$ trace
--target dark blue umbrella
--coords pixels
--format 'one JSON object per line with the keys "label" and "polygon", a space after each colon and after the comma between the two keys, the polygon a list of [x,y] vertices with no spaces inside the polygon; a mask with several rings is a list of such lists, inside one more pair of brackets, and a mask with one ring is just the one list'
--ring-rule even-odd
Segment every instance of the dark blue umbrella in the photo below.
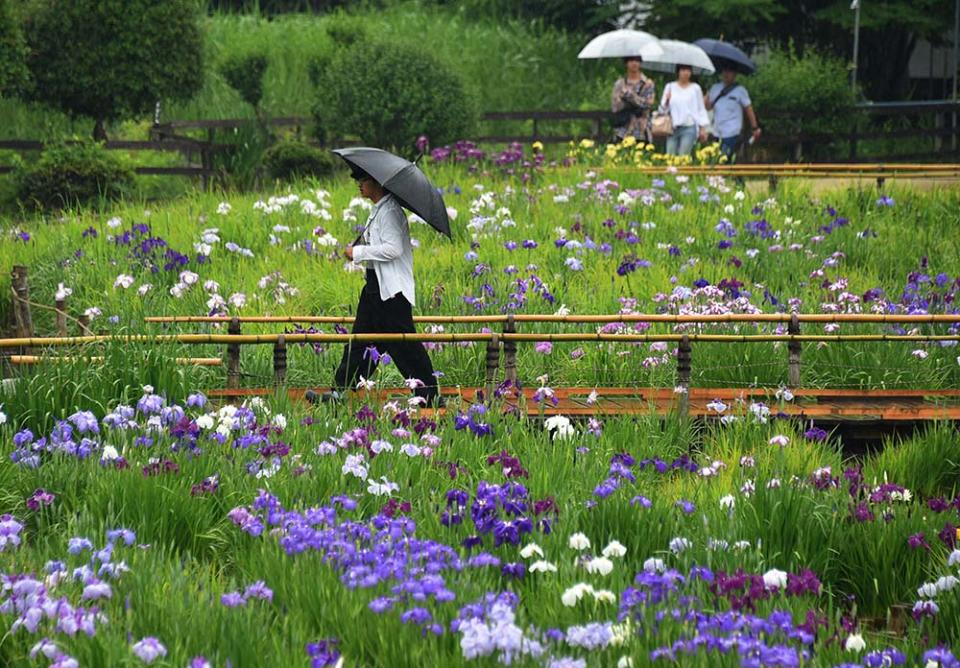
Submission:
{"label": "dark blue umbrella", "polygon": [[731,68],[743,74],[753,74],[756,70],[756,65],[742,50],[730,43],[714,39],[702,38],[692,43],[705,51],[718,71]]}

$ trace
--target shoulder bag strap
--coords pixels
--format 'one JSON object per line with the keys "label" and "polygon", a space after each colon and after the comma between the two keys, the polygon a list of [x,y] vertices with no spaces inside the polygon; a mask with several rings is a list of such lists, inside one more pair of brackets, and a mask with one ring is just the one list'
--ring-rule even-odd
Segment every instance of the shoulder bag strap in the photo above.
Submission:
{"label": "shoulder bag strap", "polygon": [[723,97],[740,85],[739,82],[735,82],[724,87],[719,94],[711,103],[713,105]]}

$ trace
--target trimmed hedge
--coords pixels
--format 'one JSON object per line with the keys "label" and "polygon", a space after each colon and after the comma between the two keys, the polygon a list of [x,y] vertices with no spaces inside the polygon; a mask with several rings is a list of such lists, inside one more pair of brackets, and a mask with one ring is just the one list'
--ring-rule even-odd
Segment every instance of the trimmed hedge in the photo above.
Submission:
{"label": "trimmed hedge", "polygon": [[408,155],[414,152],[414,143],[419,136],[426,135],[435,145],[451,142],[469,134],[477,122],[476,106],[458,75],[449,67],[419,48],[395,43],[361,41],[338,51],[324,70],[315,73],[320,92],[318,101],[314,109],[319,138],[356,136],[364,143],[397,150]]}
{"label": "trimmed hedge", "polygon": [[268,149],[264,154],[264,164],[268,174],[272,179],[287,180],[294,180],[298,178],[311,177],[322,178],[332,174],[336,166],[335,158],[330,152],[322,150],[301,141],[289,139],[277,143]]}
{"label": "trimmed hedge", "polygon": [[119,199],[132,189],[134,178],[134,170],[97,143],[58,144],[47,148],[36,162],[22,165],[15,171],[16,199],[23,205],[34,209],[53,210],[86,205],[96,205],[102,202]]}

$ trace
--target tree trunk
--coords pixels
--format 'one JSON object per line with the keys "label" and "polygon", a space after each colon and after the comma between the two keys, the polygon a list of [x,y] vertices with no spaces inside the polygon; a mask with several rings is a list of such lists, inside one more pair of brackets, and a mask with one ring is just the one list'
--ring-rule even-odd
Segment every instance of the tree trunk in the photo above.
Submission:
{"label": "tree trunk", "polygon": [[93,137],[94,141],[100,142],[104,142],[108,140],[108,137],[106,132],[104,120],[102,119],[97,119],[94,128],[93,133]]}

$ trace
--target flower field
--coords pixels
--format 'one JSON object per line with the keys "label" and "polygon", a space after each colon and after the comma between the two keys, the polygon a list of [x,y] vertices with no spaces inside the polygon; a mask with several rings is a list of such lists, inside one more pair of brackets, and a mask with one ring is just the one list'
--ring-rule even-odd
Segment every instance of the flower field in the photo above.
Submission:
{"label": "flower field", "polygon": [[[48,363],[23,374],[0,393],[0,664],[31,666],[329,666],[960,665],[950,650],[960,632],[957,433],[952,425],[934,425],[856,460],[845,457],[834,434],[778,416],[778,405],[712,402],[710,423],[652,417],[529,420],[503,411],[503,403],[451,404],[442,416],[424,413],[401,392],[395,400],[313,408],[278,395],[225,406],[204,392],[224,385],[223,369],[175,366],[176,356],[219,356],[223,347],[117,343],[95,348],[104,364]],[[463,145],[437,155],[428,170],[452,210],[453,242],[413,222],[419,314],[588,313],[955,313],[960,259],[957,191],[851,189],[812,196],[803,184],[784,183],[775,194],[720,179],[642,176],[622,167],[525,168],[516,155],[474,164]],[[147,315],[351,315],[363,276],[339,254],[368,210],[345,179],[278,190],[271,196],[201,193],[170,203],[132,203],[106,213],[76,212],[45,221],[8,222],[1,232],[0,266],[28,265],[33,302],[50,305],[59,299],[106,333],[208,332],[214,325],[145,325]],[[674,344],[542,343],[519,344],[519,378],[547,403],[553,386],[674,386],[676,367]],[[952,344],[872,343],[804,344],[803,387],[957,388],[960,360]],[[692,385],[710,387],[783,386],[787,349],[776,344],[695,343]],[[483,345],[430,344],[443,386],[483,384]],[[341,349],[325,345],[291,346],[288,380],[294,386],[327,386]],[[244,386],[271,382],[270,346],[248,346],[243,351]],[[887,325],[804,325],[804,333],[907,333]],[[774,333],[776,325],[704,325],[702,332]],[[670,326],[630,322],[605,325],[604,332],[669,332]],[[404,378],[383,363],[376,385],[402,388]],[[38,335],[54,332],[53,312],[34,309]],[[524,325],[520,332],[574,331],[571,325]],[[284,325],[244,325],[244,333],[281,331]],[[923,326],[918,332],[954,333],[949,326]]]}

